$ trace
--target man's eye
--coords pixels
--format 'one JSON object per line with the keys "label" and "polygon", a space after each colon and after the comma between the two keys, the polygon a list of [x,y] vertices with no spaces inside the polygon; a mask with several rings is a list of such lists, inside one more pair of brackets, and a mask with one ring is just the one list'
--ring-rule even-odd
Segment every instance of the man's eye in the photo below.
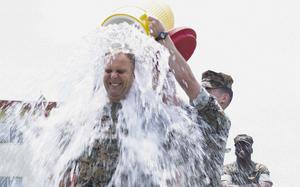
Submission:
{"label": "man's eye", "polygon": [[116,72],[120,74],[124,73],[126,71],[124,70],[117,70]]}
{"label": "man's eye", "polygon": [[105,73],[111,73],[113,71],[109,69],[107,69],[106,68]]}

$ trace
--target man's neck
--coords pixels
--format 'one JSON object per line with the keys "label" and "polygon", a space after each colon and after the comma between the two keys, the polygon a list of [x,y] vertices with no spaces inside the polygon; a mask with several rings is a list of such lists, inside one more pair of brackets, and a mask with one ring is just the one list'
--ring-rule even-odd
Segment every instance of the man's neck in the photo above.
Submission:
{"label": "man's neck", "polygon": [[237,165],[240,167],[238,168],[245,169],[250,169],[252,167],[253,163],[251,159],[251,156],[248,157],[243,159],[239,158],[237,158],[236,163],[237,161]]}

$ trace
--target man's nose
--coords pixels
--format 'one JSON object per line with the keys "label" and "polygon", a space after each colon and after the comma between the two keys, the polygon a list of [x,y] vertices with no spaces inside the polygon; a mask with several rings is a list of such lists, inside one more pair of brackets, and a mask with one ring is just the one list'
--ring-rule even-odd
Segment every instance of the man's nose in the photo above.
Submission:
{"label": "man's nose", "polygon": [[111,74],[111,78],[117,78],[119,76],[117,72],[113,71]]}

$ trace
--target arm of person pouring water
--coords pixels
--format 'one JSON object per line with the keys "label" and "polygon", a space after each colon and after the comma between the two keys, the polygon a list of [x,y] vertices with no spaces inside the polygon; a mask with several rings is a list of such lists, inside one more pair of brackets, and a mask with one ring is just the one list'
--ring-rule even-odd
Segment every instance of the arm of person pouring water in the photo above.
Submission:
{"label": "arm of person pouring water", "polygon": [[[191,69],[188,64],[184,58],[177,49],[170,36],[168,35],[165,39],[157,41],[164,46],[169,50],[170,54],[169,65],[177,81],[189,98],[191,105],[196,108],[201,119],[205,121],[207,125],[200,125],[204,136],[204,140],[207,147],[210,148],[207,153],[208,160],[210,158],[210,154],[217,155],[218,161],[212,160],[208,165],[209,168],[220,168],[217,170],[220,170],[217,175],[210,176],[210,181],[219,181],[221,177],[220,172],[223,165],[227,139],[230,127],[230,121],[214,97],[209,94],[200,84],[196,79]],[[155,39],[162,32],[166,32],[165,28],[160,21],[153,17],[149,17],[148,19],[150,23],[149,25],[151,37],[152,35]],[[215,166],[210,166],[210,163]],[[217,171],[213,171],[214,173]]]}
{"label": "arm of person pouring water", "polygon": [[[170,36],[169,35],[164,39],[157,41],[164,46],[169,50],[170,54],[169,65],[177,81],[189,98],[192,105],[196,107],[204,116],[204,120],[206,120],[205,116],[208,116],[210,126],[218,127],[220,125],[224,126],[217,119],[218,117],[227,119],[224,112],[219,105],[215,99],[215,98],[210,95],[200,84],[195,77],[190,67],[184,58],[177,49]],[[165,28],[160,21],[153,17],[149,16],[148,18],[149,22],[150,33],[154,38],[158,37],[159,33],[166,32]]]}
{"label": "arm of person pouring water", "polygon": [[[157,41],[169,49],[170,54],[170,58],[169,65],[173,72],[177,81],[191,100],[193,100],[199,95],[200,91],[200,85],[196,79],[190,68],[183,57],[182,56],[178,51],[175,46],[169,35],[164,39],[162,40]],[[149,27],[150,29],[150,34],[155,38],[162,32],[166,32],[164,27],[160,21],[153,17],[149,16],[148,19],[150,23]]]}
{"label": "arm of person pouring water", "polygon": [[[183,89],[189,98],[192,106],[196,107],[204,121],[206,121],[213,130],[225,138],[221,141],[226,143],[230,126],[230,122],[228,118],[225,114],[223,110],[217,102],[215,98],[208,93],[200,84],[195,77],[191,69],[186,61],[177,49],[170,37],[169,34],[165,39],[157,41],[167,48],[170,52],[169,66],[173,72],[176,79],[179,84]],[[149,16],[148,18],[149,22],[150,33],[155,39],[161,32],[165,32],[165,28],[160,21],[153,17]],[[225,146],[224,149],[225,152]]]}

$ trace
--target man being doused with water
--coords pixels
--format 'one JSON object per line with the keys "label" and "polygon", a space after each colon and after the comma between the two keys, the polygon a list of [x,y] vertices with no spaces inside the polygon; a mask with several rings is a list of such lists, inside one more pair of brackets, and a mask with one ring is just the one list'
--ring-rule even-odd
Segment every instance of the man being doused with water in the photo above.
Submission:
{"label": "man being doused with water", "polygon": [[[112,26],[111,30],[107,29],[112,37],[104,39],[109,40],[111,50],[103,58],[102,66],[104,70],[102,84],[95,85],[95,94],[100,94],[105,91],[108,102],[100,111],[99,118],[95,125],[95,131],[99,132],[97,137],[91,140],[92,144],[88,144],[81,156],[70,163],[62,176],[60,186],[194,186],[204,186],[207,182],[203,177],[205,173],[202,166],[202,158],[205,150],[201,149],[202,134],[199,126],[207,126],[206,122],[202,119],[201,115],[215,116],[215,120],[211,120],[211,125],[218,127],[227,119],[217,103],[199,84],[186,63],[170,60],[167,50],[153,40],[138,32],[134,33],[133,28],[125,24]],[[183,107],[176,102],[176,105],[166,101],[166,97],[172,96],[174,90],[170,84],[173,80],[173,75],[169,73],[168,63],[176,78],[189,97],[193,107]],[[167,47],[173,51],[178,58],[182,58],[174,46],[174,44]],[[156,35],[154,22],[152,35]],[[117,42],[122,44],[115,48]],[[142,38],[144,42],[137,44]]]}
{"label": "man being doused with water", "polygon": [[[128,92],[131,87],[134,80],[134,70],[135,62],[134,55],[129,53],[125,53],[120,50],[115,55],[109,54],[109,61],[105,67],[103,81],[110,103],[108,105],[105,109],[99,124],[104,132],[105,136],[102,140],[96,140],[92,148],[91,152],[86,151],[76,162],[75,170],[74,173],[67,173],[68,176],[66,177],[61,185],[64,186],[63,183],[67,186],[71,186],[75,184],[79,186],[104,186],[108,184],[115,170],[118,163],[119,151],[118,138],[116,126],[118,119],[117,113],[121,107],[120,100],[124,99],[128,93]],[[73,178],[71,181],[70,179],[73,174]]]}
{"label": "man being doused with water", "polygon": [[[103,81],[95,80],[95,97],[106,92],[105,97],[101,98],[100,102],[107,102],[104,107],[99,109],[99,116],[96,120],[92,134],[96,131],[96,136],[91,135],[91,139],[87,143],[85,150],[78,158],[68,164],[61,177],[60,186],[158,186],[173,185],[178,171],[184,172],[182,168],[176,168],[178,163],[183,162],[180,154],[172,155],[168,143],[168,132],[175,128],[179,129],[186,124],[195,125],[188,117],[186,112],[178,107],[171,108],[163,102],[163,96],[167,91],[164,85],[167,75],[168,54],[165,49],[152,39],[144,35],[129,25],[123,24],[109,27],[105,30],[111,38],[101,37],[99,44],[105,45],[109,48],[108,52],[103,52],[96,69],[103,73],[96,73]],[[187,132],[184,127],[180,134],[190,142],[197,142],[200,136],[188,137],[188,135],[196,134],[198,132]],[[196,156],[201,157],[201,146],[194,146],[186,144],[186,148]],[[179,143],[184,141],[179,139],[173,143]],[[141,39],[145,40],[141,44],[137,44]],[[66,144],[66,149],[70,149],[70,144]],[[158,68],[158,61],[162,63]],[[186,181],[182,180],[179,182],[183,183]]]}
{"label": "man being doused with water", "polygon": [[[102,111],[101,119],[98,124],[99,133],[102,133],[101,138],[95,140],[91,148],[83,153],[72,165],[65,173],[63,181],[61,181],[60,186],[104,186],[108,185],[121,186],[130,186],[134,185],[151,186],[163,185],[163,183],[172,183],[172,177],[159,176],[156,172],[162,175],[169,170],[173,171],[171,158],[165,151],[168,149],[166,143],[167,141],[165,136],[167,129],[164,125],[168,125],[170,119],[165,119],[161,117],[159,113],[154,113],[150,111],[144,111],[155,108],[152,106],[145,106],[141,103],[140,98],[135,98],[140,90],[133,89],[135,78],[134,72],[136,64],[135,55],[128,53],[128,49],[120,48],[114,48],[105,57],[106,64],[104,68],[103,82],[109,101]],[[151,101],[155,104],[156,100],[155,95],[149,95]],[[148,166],[149,162],[153,162],[153,166]],[[144,153],[146,158],[142,158]],[[143,94],[152,94],[146,92]],[[163,110],[160,112],[169,112]],[[161,126],[154,126],[159,124]],[[149,119],[154,121],[148,121]]]}

